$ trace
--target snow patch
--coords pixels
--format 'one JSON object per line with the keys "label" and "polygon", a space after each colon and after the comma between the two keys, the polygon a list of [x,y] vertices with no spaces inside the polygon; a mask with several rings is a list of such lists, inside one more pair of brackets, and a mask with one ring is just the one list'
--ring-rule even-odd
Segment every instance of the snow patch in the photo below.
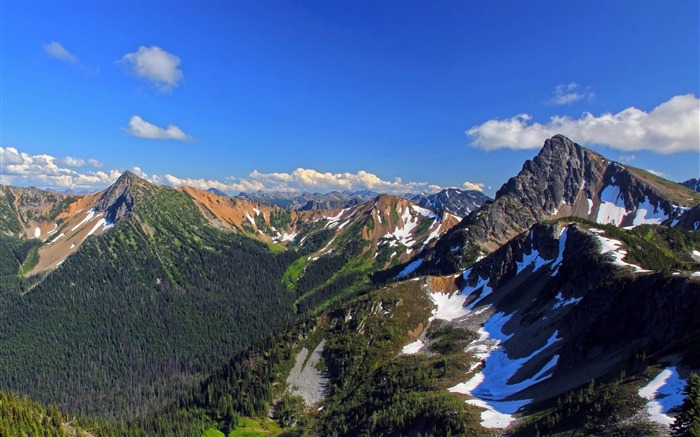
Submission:
{"label": "snow patch", "polygon": [[565,248],[566,244],[568,227],[562,229],[559,239],[559,249],[558,256],[555,260],[551,266],[552,271],[549,275],[553,277],[557,275],[560,266],[563,261],[563,255]]}
{"label": "snow patch", "polygon": [[420,207],[415,205],[411,205],[411,209],[412,209],[417,213],[425,217],[431,218],[435,218],[436,216],[434,212],[428,209]]}
{"label": "snow patch", "polygon": [[646,196],[644,201],[638,205],[633,222],[633,226],[644,224],[660,224],[669,218],[668,216],[659,205],[653,206]]}
{"label": "snow patch", "polygon": [[560,292],[554,297],[557,301],[555,304],[552,308],[553,310],[569,305],[576,304],[582,300],[582,297],[577,298],[571,297],[573,298],[565,299],[563,296],[562,292]]}
{"label": "snow patch", "polygon": [[550,377],[550,372],[557,364],[559,356],[555,355],[531,377],[517,383],[509,383],[515,374],[530,360],[561,339],[557,330],[553,333],[544,345],[526,357],[513,359],[509,357],[500,345],[511,338],[514,334],[506,334],[503,330],[506,323],[512,318],[513,314],[507,314],[500,312],[490,317],[479,331],[479,338],[473,342],[466,350],[485,362],[482,370],[467,381],[456,385],[448,389],[448,391],[471,395],[478,398],[466,401],[486,409],[481,415],[482,426],[490,428],[505,428],[515,419],[511,416],[523,406],[528,404],[531,400],[504,401],[509,397]]}
{"label": "snow patch", "polygon": [[94,208],[89,211],[84,219],[70,230],[73,232],[87,222],[91,220],[94,216],[96,212],[96,208],[95,210]]}
{"label": "snow patch", "polygon": [[35,238],[39,238],[41,235],[41,229],[38,227],[36,227],[34,231],[34,234]]}
{"label": "snow patch", "polygon": [[65,237],[65,235],[66,234],[62,233],[60,234],[48,243],[48,244],[52,244],[56,242],[58,240],[63,237]]}
{"label": "snow patch", "polygon": [[424,259],[420,258],[408,264],[396,277],[398,279],[402,278],[412,273],[413,272],[422,264],[423,260]]}
{"label": "snow patch", "polygon": [[665,369],[661,372],[648,384],[638,391],[639,396],[649,401],[646,405],[647,412],[651,421],[657,423],[668,426],[676,420],[667,414],[672,409],[681,405],[685,397],[683,392],[685,385],[685,381],[680,377],[674,365]]}
{"label": "snow patch", "polygon": [[106,219],[102,218],[93,226],[93,227],[90,231],[83,239],[81,243],[99,229],[99,228],[107,225],[107,223]]}
{"label": "snow patch", "polygon": [[282,236],[281,240],[284,241],[293,241],[296,237],[298,234],[298,232],[295,232],[291,234],[287,234],[286,231]]}
{"label": "snow patch", "polygon": [[249,221],[252,225],[254,227],[256,227],[256,224],[252,216],[246,211],[245,214],[245,216]]}
{"label": "snow patch", "polygon": [[487,409],[481,413],[481,426],[486,428],[503,429],[507,427],[516,420],[513,416],[520,408],[528,404],[531,400],[522,400],[498,402],[489,401],[488,403],[479,399],[469,399],[465,403]]}
{"label": "snow patch", "polygon": [[462,293],[445,294],[440,292],[431,293],[430,296],[436,306],[436,308],[432,311],[432,315],[429,319],[429,323],[436,319],[450,321],[461,317],[466,314],[465,309],[463,306],[467,296]]}
{"label": "snow patch", "polygon": [[424,345],[424,342],[420,340],[417,340],[403,347],[401,353],[404,354],[414,354],[418,352]]}
{"label": "snow patch", "polygon": [[586,199],[588,204],[588,215],[590,215],[591,214],[593,209],[594,203],[592,199]]}
{"label": "snow patch", "polygon": [[623,260],[628,253],[624,250],[620,249],[622,242],[604,237],[600,235],[596,235],[596,238],[600,241],[601,247],[601,254],[605,254],[609,253],[614,257],[613,264],[620,266],[626,266],[634,268],[634,273],[639,273],[650,272],[651,270],[642,269],[642,268],[636,265],[628,263]]}

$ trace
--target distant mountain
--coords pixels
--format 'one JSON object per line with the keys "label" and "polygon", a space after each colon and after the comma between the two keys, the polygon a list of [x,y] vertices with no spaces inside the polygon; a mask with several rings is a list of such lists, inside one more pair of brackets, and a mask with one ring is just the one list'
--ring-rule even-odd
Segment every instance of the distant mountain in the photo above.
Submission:
{"label": "distant mountain", "polygon": [[472,190],[463,190],[455,188],[448,188],[436,193],[428,195],[419,194],[413,195],[406,195],[407,198],[418,205],[437,211],[445,211],[458,216],[463,217],[476,210],[491,199],[480,191]]}
{"label": "distant mountain", "polygon": [[683,185],[695,191],[696,191],[700,192],[700,179],[696,178],[693,178],[681,183]]}
{"label": "distant mountain", "polygon": [[206,191],[219,195],[220,196],[228,196],[227,194],[220,190],[215,188],[210,188]]}
{"label": "distant mountain", "polygon": [[237,197],[253,201],[264,202],[288,208],[297,211],[306,210],[335,209],[344,208],[360,204],[377,196],[378,193],[367,190],[354,192],[346,191],[342,192],[336,191],[332,191],[328,193],[308,193],[288,192],[269,192],[259,191],[255,193],[240,193]]}
{"label": "distant mountain", "polygon": [[636,168],[621,165],[575,143],[562,135],[547,140],[538,155],[525,163],[519,174],[508,181],[497,192],[494,201],[473,212],[447,234],[430,250],[420,257],[426,262],[421,266],[422,271],[453,272],[460,266],[469,265],[482,255],[492,251],[536,223],[551,219],[570,216],[581,217],[595,222],[626,227],[645,223],[670,224],[682,214],[685,209],[700,203],[700,194],[685,187]]}

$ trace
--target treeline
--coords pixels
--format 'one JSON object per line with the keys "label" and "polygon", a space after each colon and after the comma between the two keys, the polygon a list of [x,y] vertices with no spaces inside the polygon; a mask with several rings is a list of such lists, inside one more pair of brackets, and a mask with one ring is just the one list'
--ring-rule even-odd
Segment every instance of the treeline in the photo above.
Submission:
{"label": "treeline", "polygon": [[75,429],[70,426],[68,421],[55,406],[45,407],[29,400],[25,397],[21,397],[12,392],[6,393],[0,390],[0,437],[40,436],[49,437],[65,437]]}

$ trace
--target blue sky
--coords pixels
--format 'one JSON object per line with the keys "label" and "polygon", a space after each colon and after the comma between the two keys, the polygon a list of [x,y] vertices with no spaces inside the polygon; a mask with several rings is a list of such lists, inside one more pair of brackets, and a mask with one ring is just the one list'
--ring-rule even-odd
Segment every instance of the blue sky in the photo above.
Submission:
{"label": "blue sky", "polygon": [[316,191],[371,188],[388,192],[427,191],[453,186],[480,186],[490,195],[532,157],[547,137],[558,131],[610,158],[655,171],[677,181],[700,176],[700,2],[676,2],[258,2],[16,2],[4,0],[1,4],[1,138],[3,183],[71,188],[102,188],[122,171],[130,168],[159,183],[213,186],[232,193],[262,188]]}

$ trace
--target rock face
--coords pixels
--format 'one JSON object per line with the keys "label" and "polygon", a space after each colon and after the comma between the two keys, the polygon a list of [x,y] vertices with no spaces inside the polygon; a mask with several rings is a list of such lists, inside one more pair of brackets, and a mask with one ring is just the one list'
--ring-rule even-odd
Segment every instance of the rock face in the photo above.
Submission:
{"label": "rock face", "polygon": [[24,235],[28,238],[38,238],[54,227],[53,221],[63,210],[69,204],[77,199],[77,197],[39,189],[32,187],[24,188],[8,186],[0,186],[0,234],[17,236]]}
{"label": "rock face", "polygon": [[119,220],[131,214],[136,204],[134,189],[138,187],[144,187],[151,184],[127,170],[120,176],[118,180],[103,193],[100,198],[95,207],[98,212],[103,212],[105,218],[108,222],[115,223]]}
{"label": "rock face", "polygon": [[538,155],[532,160],[526,161],[518,175],[508,180],[498,191],[493,202],[487,203],[464,219],[461,223],[443,236],[433,249],[418,256],[423,259],[422,272],[450,273],[474,262],[480,254],[489,253],[534,224],[561,217],[574,216],[600,223],[630,226],[647,223],[672,223],[684,210],[679,206],[692,206],[700,202],[700,196],[684,187],[652,175],[642,170],[625,167],[577,144],[562,135],[547,140]]}
{"label": "rock face", "polygon": [[463,190],[455,188],[449,188],[430,195],[421,195],[405,196],[411,201],[423,207],[429,208],[435,211],[444,211],[458,216],[463,217],[476,210],[488,201],[493,200],[481,192],[474,190]]}
{"label": "rock face", "polygon": [[683,185],[695,191],[700,192],[700,179],[696,178],[693,178],[681,183]]}

